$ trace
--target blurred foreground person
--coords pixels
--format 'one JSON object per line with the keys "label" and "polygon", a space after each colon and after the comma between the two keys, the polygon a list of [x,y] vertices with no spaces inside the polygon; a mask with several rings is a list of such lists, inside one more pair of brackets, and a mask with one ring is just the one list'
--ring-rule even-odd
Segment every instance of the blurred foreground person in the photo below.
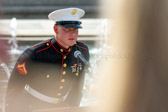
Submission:
{"label": "blurred foreground person", "polygon": [[78,50],[88,62],[89,60],[89,51],[87,46],[83,43],[77,41],[78,35],[78,28],[82,28],[79,19],[85,14],[84,10],[77,8],[65,8],[67,9],[62,9],[51,12],[48,16],[50,20],[54,20],[55,23],[54,27],[55,37],[48,40],[42,42],[30,48],[26,49],[23,53],[19,58],[12,72],[8,85],[6,97],[6,112],[30,112],[36,110],[43,109],[47,109],[60,107],[64,107],[79,106],[82,95],[82,91],[83,87],[85,70],[87,69],[86,64],[74,56],[74,52]]}
{"label": "blurred foreground person", "polygon": [[[168,110],[168,60],[168,19],[168,9],[167,5],[168,1],[164,0],[129,0],[126,2],[123,0],[113,0],[116,1],[110,4],[110,0],[106,0],[108,10],[102,13],[109,12],[105,15],[115,21],[115,26],[112,26],[116,29],[111,30],[110,35],[108,39],[109,44],[112,45],[112,50],[108,52],[108,56],[112,56],[107,60],[109,61],[103,60],[100,74],[104,74],[101,79],[102,86],[100,90],[101,94],[100,93],[101,98],[100,105],[96,112],[167,112]],[[111,57],[115,54],[122,57]],[[113,7],[115,10],[111,11]],[[104,0],[101,2],[105,2]]]}

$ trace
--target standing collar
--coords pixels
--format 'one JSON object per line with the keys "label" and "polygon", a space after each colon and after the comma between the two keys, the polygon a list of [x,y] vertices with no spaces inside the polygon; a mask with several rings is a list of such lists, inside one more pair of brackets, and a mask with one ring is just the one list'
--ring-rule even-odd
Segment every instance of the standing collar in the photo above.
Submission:
{"label": "standing collar", "polygon": [[72,48],[73,47],[68,47],[70,48],[66,49],[59,44],[55,39],[56,38],[52,38],[51,42],[52,44],[52,45],[56,51],[63,55],[67,54],[67,53],[71,52]]}

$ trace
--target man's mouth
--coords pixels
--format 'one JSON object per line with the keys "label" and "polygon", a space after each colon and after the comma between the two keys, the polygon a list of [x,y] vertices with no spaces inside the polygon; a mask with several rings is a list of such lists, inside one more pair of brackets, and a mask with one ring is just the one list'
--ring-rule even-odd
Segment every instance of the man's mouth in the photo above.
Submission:
{"label": "man's mouth", "polygon": [[70,38],[67,40],[76,40],[74,38]]}

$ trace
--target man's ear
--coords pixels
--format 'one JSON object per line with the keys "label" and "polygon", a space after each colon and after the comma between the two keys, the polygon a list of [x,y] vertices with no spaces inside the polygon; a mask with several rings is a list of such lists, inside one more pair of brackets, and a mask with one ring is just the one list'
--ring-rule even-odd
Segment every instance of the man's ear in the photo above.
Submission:
{"label": "man's ear", "polygon": [[57,31],[57,26],[55,24],[53,27],[55,33],[57,34],[58,30]]}

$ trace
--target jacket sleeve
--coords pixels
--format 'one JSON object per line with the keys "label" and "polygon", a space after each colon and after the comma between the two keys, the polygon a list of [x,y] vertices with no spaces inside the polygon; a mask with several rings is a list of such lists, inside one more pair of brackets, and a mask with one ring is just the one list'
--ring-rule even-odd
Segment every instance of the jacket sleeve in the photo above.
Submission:
{"label": "jacket sleeve", "polygon": [[90,55],[88,47],[87,48],[86,50],[85,53],[86,51],[85,56],[87,61],[89,62],[90,58]]}
{"label": "jacket sleeve", "polygon": [[28,76],[28,72],[29,74],[28,68],[30,65],[30,50],[27,49],[19,58],[16,64],[15,65],[8,82],[8,84],[6,96],[6,112],[29,112],[27,108],[27,104],[25,100],[24,99],[24,88],[27,82]]}

